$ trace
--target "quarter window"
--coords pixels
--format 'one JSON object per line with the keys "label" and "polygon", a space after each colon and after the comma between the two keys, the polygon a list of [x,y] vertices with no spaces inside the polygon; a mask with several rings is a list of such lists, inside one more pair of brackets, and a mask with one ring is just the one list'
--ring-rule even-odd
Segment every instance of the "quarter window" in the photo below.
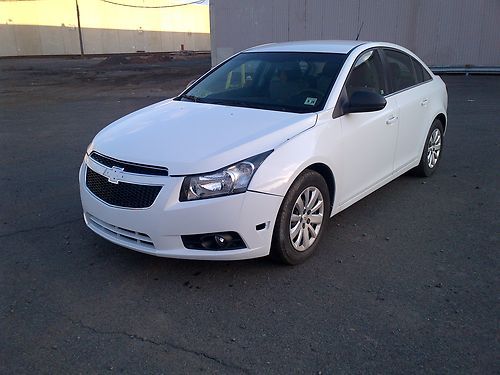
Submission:
{"label": "quarter window", "polygon": [[361,55],[356,61],[349,77],[346,83],[346,89],[349,97],[356,91],[364,91],[368,90],[385,96],[386,92],[382,64],[377,51],[371,50]]}
{"label": "quarter window", "polygon": [[431,77],[427,71],[423,67],[416,59],[412,58],[413,67],[414,67],[416,75],[417,81],[417,83],[421,83],[427,81],[431,79]]}
{"label": "quarter window", "polygon": [[401,52],[393,50],[385,50],[385,53],[391,85],[391,93],[402,90],[417,84],[417,78],[415,74],[410,56]]}

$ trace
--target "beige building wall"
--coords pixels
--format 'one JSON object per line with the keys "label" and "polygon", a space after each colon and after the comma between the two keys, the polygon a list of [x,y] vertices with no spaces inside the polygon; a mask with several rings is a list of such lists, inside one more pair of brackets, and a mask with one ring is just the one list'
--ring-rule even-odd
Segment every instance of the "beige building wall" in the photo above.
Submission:
{"label": "beige building wall", "polygon": [[[181,49],[182,44],[186,50],[205,51],[210,50],[210,31],[208,6],[200,5],[193,5],[165,8],[139,8],[120,6],[99,0],[78,0],[84,53],[87,54],[176,51]],[[76,4],[76,0],[0,0],[0,56],[51,55],[80,54],[80,49]],[[121,0],[116,2],[134,5],[155,6],[161,3],[156,0]],[[168,4],[167,0],[160,4]]]}

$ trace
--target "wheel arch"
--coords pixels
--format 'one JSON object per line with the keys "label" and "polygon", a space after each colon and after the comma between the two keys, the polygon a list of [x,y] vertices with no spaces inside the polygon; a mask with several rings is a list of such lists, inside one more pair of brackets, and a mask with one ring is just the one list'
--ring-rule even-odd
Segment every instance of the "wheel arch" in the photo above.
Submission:
{"label": "wheel arch", "polygon": [[330,201],[330,205],[333,209],[334,204],[336,184],[335,183],[335,178],[333,173],[331,169],[326,164],[318,162],[310,165],[303,170],[312,170],[320,174],[324,179],[327,184],[329,191]]}
{"label": "wheel arch", "polygon": [[434,118],[441,122],[443,126],[443,133],[446,133],[447,123],[447,119],[444,113],[440,113]]}

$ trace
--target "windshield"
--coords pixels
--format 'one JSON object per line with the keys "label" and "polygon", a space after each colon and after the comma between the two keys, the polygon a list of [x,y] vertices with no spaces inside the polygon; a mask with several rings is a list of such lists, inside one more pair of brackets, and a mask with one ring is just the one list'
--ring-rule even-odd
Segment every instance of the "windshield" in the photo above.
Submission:
{"label": "windshield", "polygon": [[323,108],[335,80],[346,58],[346,54],[290,52],[250,52],[239,54],[219,67],[193,86],[177,99],[216,104],[301,113],[316,112]]}

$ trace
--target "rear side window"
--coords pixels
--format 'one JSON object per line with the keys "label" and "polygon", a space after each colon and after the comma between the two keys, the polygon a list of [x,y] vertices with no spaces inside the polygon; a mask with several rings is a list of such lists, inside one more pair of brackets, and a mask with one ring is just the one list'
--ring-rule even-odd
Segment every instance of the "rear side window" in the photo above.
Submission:
{"label": "rear side window", "polygon": [[385,54],[388,67],[388,73],[391,84],[391,93],[402,90],[417,84],[417,78],[414,70],[412,61],[410,56],[401,52],[393,50],[385,50]]}
{"label": "rear side window", "polygon": [[421,83],[427,81],[431,79],[431,77],[429,74],[417,60],[412,57],[411,59],[415,70],[417,81],[417,83]]}

